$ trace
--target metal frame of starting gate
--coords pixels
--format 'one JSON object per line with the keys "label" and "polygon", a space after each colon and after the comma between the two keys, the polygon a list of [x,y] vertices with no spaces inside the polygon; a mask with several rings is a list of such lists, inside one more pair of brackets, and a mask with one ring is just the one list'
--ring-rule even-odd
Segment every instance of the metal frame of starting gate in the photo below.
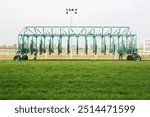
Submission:
{"label": "metal frame of starting gate", "polygon": [[[55,53],[54,52],[54,43],[56,36],[58,39],[58,55],[62,53],[62,43],[64,38],[67,38],[67,46],[66,44],[67,50],[67,54],[71,54],[71,40],[72,38],[76,38],[76,54],[79,54],[79,39],[84,39],[84,50],[85,54],[88,54],[88,37],[92,38],[93,44],[93,52],[95,55],[99,53],[97,50],[98,50],[98,46],[101,46],[101,50],[100,53],[106,54],[106,50],[109,49],[109,53],[115,54],[115,52],[119,53],[120,54],[132,54],[136,53],[137,47],[137,38],[136,34],[132,31],[130,27],[126,26],[26,26],[18,35],[18,53],[22,55],[25,54],[36,52],[41,54],[46,52],[46,40],[48,39],[49,41],[48,46],[49,54]],[[97,43],[98,39],[101,43],[102,44]]]}

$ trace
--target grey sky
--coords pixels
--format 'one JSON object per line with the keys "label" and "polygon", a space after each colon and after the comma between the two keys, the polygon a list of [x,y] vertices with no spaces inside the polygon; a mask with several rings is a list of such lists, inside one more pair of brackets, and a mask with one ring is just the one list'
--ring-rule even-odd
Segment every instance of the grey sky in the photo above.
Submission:
{"label": "grey sky", "polygon": [[97,25],[99,26],[110,25],[123,26],[121,25],[130,26],[137,35],[138,36],[139,44],[141,44],[143,39],[145,39],[150,38],[150,1],[148,0],[0,0],[0,44],[13,44],[17,42],[17,35],[25,26],[34,25],[69,25],[70,23],[70,16],[65,14],[65,9],[68,8],[78,8],[78,14],[74,15],[73,22],[74,25]]}

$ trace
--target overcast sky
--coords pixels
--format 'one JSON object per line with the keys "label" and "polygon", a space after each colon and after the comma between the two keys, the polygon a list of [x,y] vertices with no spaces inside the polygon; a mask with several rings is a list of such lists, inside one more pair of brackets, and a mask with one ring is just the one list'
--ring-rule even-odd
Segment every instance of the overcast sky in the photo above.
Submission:
{"label": "overcast sky", "polygon": [[148,37],[150,40],[150,0],[0,0],[0,44],[12,44],[17,43],[17,36],[20,31],[26,26],[32,25],[47,25],[51,26],[56,25],[69,25],[70,23],[70,19],[69,15],[66,15],[65,10],[66,12],[66,8],[77,8],[78,10],[78,14],[73,16],[73,24],[76,25],[89,25],[106,26],[104,25],[111,26],[130,26],[135,33],[137,34],[139,42],[141,45],[143,39],[147,39]]}

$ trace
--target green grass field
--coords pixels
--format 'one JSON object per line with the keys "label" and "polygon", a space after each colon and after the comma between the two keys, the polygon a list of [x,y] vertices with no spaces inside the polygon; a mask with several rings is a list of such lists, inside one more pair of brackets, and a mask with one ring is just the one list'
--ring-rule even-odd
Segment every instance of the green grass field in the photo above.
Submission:
{"label": "green grass field", "polygon": [[5,60],[6,61],[0,61],[0,99],[72,99],[111,99],[115,100],[122,99],[150,99],[150,61],[143,61],[139,62],[129,61],[87,61],[46,61],[23,61],[17,62]]}

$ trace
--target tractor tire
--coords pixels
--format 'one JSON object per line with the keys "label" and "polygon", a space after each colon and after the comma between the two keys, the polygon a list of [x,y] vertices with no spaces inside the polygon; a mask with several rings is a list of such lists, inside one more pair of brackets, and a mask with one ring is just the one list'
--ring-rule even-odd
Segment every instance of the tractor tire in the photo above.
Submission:
{"label": "tractor tire", "polygon": [[128,55],[127,58],[128,61],[133,61],[134,60],[133,55]]}
{"label": "tractor tire", "polygon": [[135,55],[134,58],[135,61],[141,61],[141,57],[139,55]]}
{"label": "tractor tire", "polygon": [[15,55],[17,56],[14,56],[13,60],[16,61],[20,61],[21,60],[21,56],[19,55]]}
{"label": "tractor tire", "polygon": [[23,55],[22,58],[24,60],[28,60],[28,56],[27,55]]}

